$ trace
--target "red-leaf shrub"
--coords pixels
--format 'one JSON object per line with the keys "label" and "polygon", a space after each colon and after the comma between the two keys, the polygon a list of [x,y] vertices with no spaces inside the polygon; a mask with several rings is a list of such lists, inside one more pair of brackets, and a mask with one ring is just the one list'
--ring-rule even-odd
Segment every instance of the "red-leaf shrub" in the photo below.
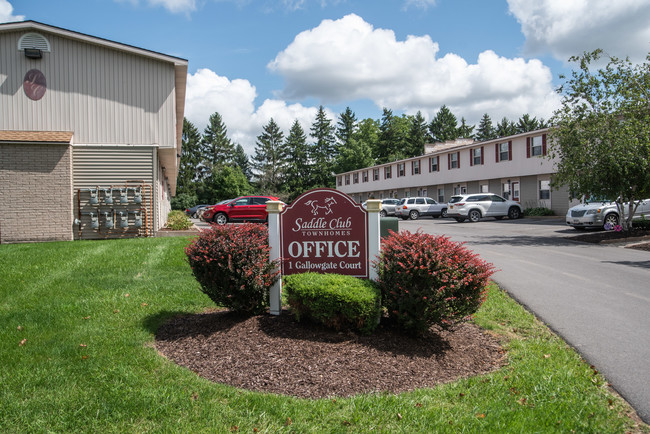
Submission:
{"label": "red-leaf shrub", "polygon": [[459,321],[476,312],[484,300],[488,280],[494,271],[493,266],[483,260],[459,243],[452,242],[448,237],[403,231],[398,233],[393,232],[387,237],[383,239],[380,259],[374,264],[378,273],[378,282],[382,292],[382,300],[390,318],[394,319],[400,328],[412,334],[421,334],[433,325],[445,327]]}
{"label": "red-leaf shrub", "polygon": [[185,249],[191,268],[203,291],[217,304],[238,312],[255,315],[265,311],[269,302],[269,289],[279,277],[279,272],[269,260],[268,229],[262,224],[245,224],[239,225],[212,226],[211,230],[205,231]]}

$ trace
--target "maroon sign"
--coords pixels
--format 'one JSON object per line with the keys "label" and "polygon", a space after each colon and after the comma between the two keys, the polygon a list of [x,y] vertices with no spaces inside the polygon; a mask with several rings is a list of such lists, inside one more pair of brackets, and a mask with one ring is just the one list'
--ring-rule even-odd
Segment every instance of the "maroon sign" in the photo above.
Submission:
{"label": "maroon sign", "polygon": [[282,274],[287,275],[306,272],[335,273],[368,278],[367,223],[367,213],[362,207],[345,194],[333,189],[317,189],[305,193],[298,198],[280,214],[280,247],[282,263]]}
{"label": "maroon sign", "polygon": [[32,100],[37,101],[41,99],[44,95],[46,91],[47,87],[46,80],[44,74],[40,70],[36,69],[30,69],[25,75],[23,83],[23,87],[26,95]]}

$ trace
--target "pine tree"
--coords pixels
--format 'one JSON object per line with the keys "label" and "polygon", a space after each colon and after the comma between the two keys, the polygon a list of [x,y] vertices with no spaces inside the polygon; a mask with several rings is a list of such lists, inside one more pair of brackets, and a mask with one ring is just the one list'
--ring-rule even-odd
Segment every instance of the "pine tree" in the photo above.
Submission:
{"label": "pine tree", "polygon": [[336,155],[335,128],[332,124],[332,120],[327,117],[324,107],[321,105],[318,110],[316,118],[310,129],[311,133],[310,135],[316,142],[311,146],[310,157],[313,165],[312,176],[312,185],[323,187],[334,187],[334,178],[332,174]]}
{"label": "pine tree", "polygon": [[520,117],[516,125],[516,129],[517,133],[523,133],[536,130],[540,128],[540,123],[535,117],[531,118],[529,114],[527,113]]}
{"label": "pine tree", "polygon": [[457,119],[449,109],[444,104],[430,123],[429,128],[430,133],[434,142],[443,142],[458,139],[458,132]]}
{"label": "pine tree", "polygon": [[458,128],[458,137],[461,138],[473,138],[473,131],[475,127],[474,125],[470,126],[466,124],[466,120],[463,116],[461,119],[461,124]]}
{"label": "pine tree", "polygon": [[177,180],[177,194],[185,193],[186,194],[196,194],[196,186],[200,177],[201,152],[200,147],[201,136],[198,130],[191,122],[184,118],[183,124],[180,165]]}
{"label": "pine tree", "polygon": [[233,162],[236,167],[238,167],[250,183],[253,176],[250,161],[248,156],[241,145],[237,144],[234,151]]}
{"label": "pine tree", "polygon": [[510,121],[505,117],[496,125],[496,133],[497,137],[504,137],[512,135],[517,134],[518,130],[514,122]]}
{"label": "pine tree", "polygon": [[255,150],[255,154],[252,158],[252,166],[255,171],[255,175],[260,191],[268,193],[277,193],[281,191],[284,175],[284,171],[286,163],[286,153],[283,140],[285,136],[275,121],[271,118],[268,124],[263,127],[263,133],[257,137]]}
{"label": "pine tree", "polygon": [[407,137],[408,148],[406,153],[406,157],[412,157],[424,154],[424,146],[429,137],[428,132],[428,127],[426,121],[419,110],[414,116],[410,116],[410,126]]}
{"label": "pine tree", "polygon": [[354,134],[357,129],[357,121],[356,116],[348,106],[345,111],[339,115],[339,119],[337,125],[336,136],[338,140],[339,148],[343,146],[348,146]]}
{"label": "pine tree", "polygon": [[201,143],[202,151],[205,167],[220,166],[232,164],[234,155],[234,147],[227,135],[227,129],[219,113],[216,112],[210,116],[208,124],[204,131]]}
{"label": "pine tree", "polygon": [[287,160],[285,189],[289,194],[290,200],[298,196],[310,188],[311,168],[309,161],[307,139],[306,135],[298,120],[295,120],[291,128],[285,144],[287,151]]}
{"label": "pine tree", "polygon": [[496,132],[491,119],[489,115],[485,113],[482,118],[477,128],[477,131],[475,135],[475,139],[479,141],[485,141],[493,139],[497,137]]}

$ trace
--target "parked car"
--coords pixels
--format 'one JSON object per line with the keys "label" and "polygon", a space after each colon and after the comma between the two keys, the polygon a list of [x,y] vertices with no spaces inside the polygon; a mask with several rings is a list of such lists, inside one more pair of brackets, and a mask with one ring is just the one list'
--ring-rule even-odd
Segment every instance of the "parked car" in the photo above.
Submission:
{"label": "parked car", "polygon": [[432,198],[424,197],[412,197],[401,199],[396,208],[396,216],[400,217],[405,220],[407,219],[416,220],[421,216],[431,216],[434,218],[443,217],[447,217],[447,204],[439,203]]}
{"label": "parked car", "polygon": [[207,204],[199,204],[185,210],[185,214],[193,218],[198,218],[198,212],[199,208],[207,207],[211,205]]}
{"label": "parked car", "polygon": [[454,218],[457,222],[464,222],[467,218],[471,222],[477,222],[484,217],[494,217],[498,220],[506,216],[511,219],[517,219],[523,216],[523,209],[519,203],[511,200],[508,200],[498,195],[490,193],[480,193],[476,194],[468,194],[452,196],[448,204],[447,215]]}
{"label": "parked car", "polygon": [[239,222],[248,221],[263,222],[267,221],[268,214],[266,210],[266,202],[270,200],[279,200],[279,198],[271,196],[242,196],[228,202],[215,205],[211,207],[203,213],[202,219],[207,222],[211,221],[220,225],[224,225],[229,222]]}
{"label": "parked car", "polygon": [[197,213],[196,211],[197,218],[203,220],[202,215],[209,209],[213,206],[223,204],[231,201],[233,199],[228,199],[221,201],[214,205],[209,205],[202,207],[198,208]]}
{"label": "parked car", "polygon": [[[620,215],[615,202],[610,200],[596,199],[586,200],[582,203],[569,209],[566,215],[566,224],[578,230],[589,228],[603,228],[605,224],[618,225],[620,221]],[[650,218],[650,199],[644,199],[639,201],[637,208],[632,219]],[[624,211],[627,216],[629,203],[624,203]]]}
{"label": "parked car", "polygon": [[[396,211],[396,206],[400,203],[400,199],[392,199],[389,198],[385,199],[381,199],[382,204],[382,208],[380,212],[380,216],[383,217],[390,216],[394,216]],[[366,202],[363,202],[362,205],[365,210],[366,208]]]}

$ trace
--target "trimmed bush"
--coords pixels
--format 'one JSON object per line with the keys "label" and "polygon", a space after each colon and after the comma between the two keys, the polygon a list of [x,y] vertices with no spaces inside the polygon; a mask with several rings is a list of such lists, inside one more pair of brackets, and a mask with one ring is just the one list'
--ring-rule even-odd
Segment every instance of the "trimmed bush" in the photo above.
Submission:
{"label": "trimmed bush", "polygon": [[554,216],[555,212],[551,209],[544,207],[534,207],[532,208],[528,208],[523,211],[523,215],[526,216]]}
{"label": "trimmed bush", "polygon": [[304,316],[335,330],[352,328],[369,335],[377,326],[381,312],[380,293],[374,282],[349,276],[334,274],[304,273],[285,276],[283,288],[292,312],[299,322]]}
{"label": "trimmed bush", "polygon": [[184,212],[179,210],[175,210],[168,213],[166,228],[173,230],[186,230],[192,227],[192,223],[190,219],[186,216]]}
{"label": "trimmed bush", "polygon": [[269,260],[268,229],[262,224],[245,224],[237,225],[213,226],[211,230],[205,231],[185,249],[192,270],[203,291],[217,304],[241,313],[253,315],[265,312],[269,302],[269,289],[279,277],[279,272]]}
{"label": "trimmed bush", "polygon": [[487,282],[493,271],[492,265],[484,261],[467,249],[460,243],[452,242],[448,237],[403,231],[398,233],[393,232],[383,240],[381,257],[375,264],[379,276],[378,283],[381,290],[383,303],[391,319],[395,320],[399,327],[410,334],[422,334],[434,325],[445,327],[462,320],[476,312],[484,300]]}

